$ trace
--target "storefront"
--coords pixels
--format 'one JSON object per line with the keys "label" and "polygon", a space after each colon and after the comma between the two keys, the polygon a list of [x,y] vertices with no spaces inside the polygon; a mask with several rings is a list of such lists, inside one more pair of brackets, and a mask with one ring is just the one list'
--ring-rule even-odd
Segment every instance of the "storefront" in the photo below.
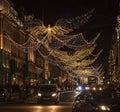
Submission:
{"label": "storefront", "polygon": [[28,68],[28,75],[29,83],[32,87],[32,85],[37,85],[38,82],[40,82],[42,75],[43,69],[36,66],[34,63],[30,62],[29,61]]}

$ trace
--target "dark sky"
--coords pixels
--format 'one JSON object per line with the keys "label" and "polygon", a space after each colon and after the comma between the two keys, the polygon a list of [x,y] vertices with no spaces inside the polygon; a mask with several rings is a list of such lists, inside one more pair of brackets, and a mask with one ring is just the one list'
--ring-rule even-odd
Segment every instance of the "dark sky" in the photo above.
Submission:
{"label": "dark sky", "polygon": [[87,12],[92,9],[96,9],[95,10],[91,19],[85,25],[80,28],[80,32],[83,32],[84,35],[87,40],[91,40],[93,38],[99,33],[101,33],[101,35],[97,41],[97,50],[103,49],[104,50],[100,57],[100,61],[103,62],[107,61],[109,51],[113,42],[112,41],[112,35],[113,35],[116,23],[116,17],[118,12],[118,8],[119,0],[11,0],[15,6],[15,7],[19,12],[21,8],[24,7],[28,13],[36,15],[35,16],[35,18],[43,19],[45,24],[46,25],[50,24],[54,25],[57,19],[62,18],[68,18],[72,17],[79,16]]}

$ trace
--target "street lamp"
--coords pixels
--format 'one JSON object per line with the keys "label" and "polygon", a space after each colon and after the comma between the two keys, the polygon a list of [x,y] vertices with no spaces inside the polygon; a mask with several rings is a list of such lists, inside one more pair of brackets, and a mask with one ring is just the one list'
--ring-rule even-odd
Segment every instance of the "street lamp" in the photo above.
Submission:
{"label": "street lamp", "polygon": [[120,45],[119,44],[120,40],[119,42],[120,36],[120,16],[117,16],[117,23],[118,23],[116,28],[117,36],[117,74],[116,79],[120,80],[118,79],[119,77],[119,60],[120,58],[119,51],[120,53],[119,49]]}

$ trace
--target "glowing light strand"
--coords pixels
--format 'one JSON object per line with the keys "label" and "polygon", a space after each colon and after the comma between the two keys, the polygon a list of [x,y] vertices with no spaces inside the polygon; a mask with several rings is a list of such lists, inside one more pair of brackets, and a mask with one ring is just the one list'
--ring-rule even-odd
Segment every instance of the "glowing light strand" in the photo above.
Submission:
{"label": "glowing light strand", "polygon": [[88,21],[92,16],[93,11],[94,13],[94,9],[91,10],[85,14],[81,16],[78,16],[74,18],[64,19],[63,18],[58,20],[56,23],[58,25],[62,26],[73,29],[79,29],[80,27],[81,26],[87,22],[88,22]]}

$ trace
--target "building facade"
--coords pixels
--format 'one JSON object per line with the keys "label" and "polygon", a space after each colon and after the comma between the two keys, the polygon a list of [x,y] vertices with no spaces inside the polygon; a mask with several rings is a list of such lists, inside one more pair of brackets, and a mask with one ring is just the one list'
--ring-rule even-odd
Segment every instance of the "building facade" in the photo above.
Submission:
{"label": "building facade", "polygon": [[120,85],[120,3],[119,5],[119,12],[117,18],[117,22],[114,35],[113,34],[113,39],[114,43],[110,52],[109,61],[109,73],[111,77],[110,78],[111,81],[117,83],[119,83]]}
{"label": "building facade", "polygon": [[24,83],[28,83],[30,85],[35,85],[40,81],[44,67],[44,59],[37,54],[37,52],[30,48],[28,51],[29,52],[25,52],[20,45],[22,45],[28,40],[29,36],[29,34],[22,28],[23,26],[22,22],[19,20],[18,15],[18,14],[13,7],[13,4],[8,0],[0,0],[0,86],[4,86],[5,87],[10,86],[11,89],[12,85],[16,84],[20,86],[24,84]]}

